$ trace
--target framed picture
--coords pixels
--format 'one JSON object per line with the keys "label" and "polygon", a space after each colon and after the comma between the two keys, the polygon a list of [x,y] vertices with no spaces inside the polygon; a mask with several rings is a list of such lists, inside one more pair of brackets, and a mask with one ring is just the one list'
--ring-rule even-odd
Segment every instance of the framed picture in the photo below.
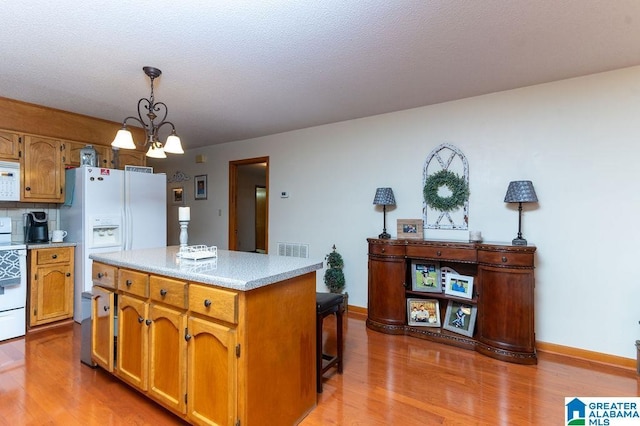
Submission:
{"label": "framed picture", "polygon": [[447,306],[443,328],[444,329],[470,337],[473,336],[475,326],[477,311],[477,306],[472,305],[461,302],[450,300]]}
{"label": "framed picture", "polygon": [[435,299],[425,299],[411,298],[407,300],[407,311],[408,325],[432,327],[441,327],[439,301]]}
{"label": "framed picture", "polygon": [[473,299],[473,284],[474,278],[470,276],[461,275],[450,273],[446,275],[445,288],[445,294],[457,297],[469,299]]}
{"label": "framed picture", "polygon": [[423,221],[420,219],[397,219],[397,239],[423,239]]}
{"label": "framed picture", "polygon": [[196,175],[194,181],[194,198],[197,200],[203,200],[207,199],[207,175]]}
{"label": "framed picture", "polygon": [[439,262],[421,261],[413,260],[411,263],[412,285],[412,291],[442,293],[441,275]]}
{"label": "framed picture", "polygon": [[182,187],[178,187],[176,188],[172,188],[172,196],[173,204],[183,204],[184,200],[184,188]]}

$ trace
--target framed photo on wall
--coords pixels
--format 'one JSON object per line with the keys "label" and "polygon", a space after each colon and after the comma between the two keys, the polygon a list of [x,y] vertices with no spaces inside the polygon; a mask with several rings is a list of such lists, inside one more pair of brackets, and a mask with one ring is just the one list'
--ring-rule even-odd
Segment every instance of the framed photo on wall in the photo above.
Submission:
{"label": "framed photo on wall", "polygon": [[172,188],[172,200],[174,205],[182,205],[184,202],[184,188],[182,187],[178,187],[176,188]]}
{"label": "framed photo on wall", "polygon": [[447,306],[443,328],[444,329],[470,337],[473,336],[475,326],[477,311],[477,306],[472,305],[461,302],[450,300]]}
{"label": "framed photo on wall", "polygon": [[397,219],[397,239],[423,239],[423,223],[422,219]]}
{"label": "framed photo on wall", "polygon": [[194,179],[194,196],[195,200],[207,200],[207,175],[196,175]]}
{"label": "framed photo on wall", "polygon": [[435,299],[427,299],[411,298],[407,300],[407,313],[408,325],[432,327],[441,327],[439,301]]}
{"label": "framed photo on wall", "polygon": [[442,293],[441,277],[440,266],[439,262],[413,260],[411,263],[412,285],[412,291]]}
{"label": "framed photo on wall", "polygon": [[464,298],[469,299],[473,299],[473,284],[474,278],[470,276],[461,275],[450,273],[446,274],[445,289],[445,293],[452,296]]}

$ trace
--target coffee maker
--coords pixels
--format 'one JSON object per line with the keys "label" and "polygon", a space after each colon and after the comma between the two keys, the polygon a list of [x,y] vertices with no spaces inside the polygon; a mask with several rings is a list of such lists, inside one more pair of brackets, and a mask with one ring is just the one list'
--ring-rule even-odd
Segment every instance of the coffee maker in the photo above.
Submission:
{"label": "coffee maker", "polygon": [[35,211],[33,212],[25,213],[25,243],[45,243],[49,241],[48,228],[48,220],[47,213],[43,211]]}

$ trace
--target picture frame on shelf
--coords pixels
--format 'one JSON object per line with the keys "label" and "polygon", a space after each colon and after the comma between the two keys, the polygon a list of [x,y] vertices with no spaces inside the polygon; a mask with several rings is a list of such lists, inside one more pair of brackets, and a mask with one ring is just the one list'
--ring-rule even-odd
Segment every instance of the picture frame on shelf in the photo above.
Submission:
{"label": "picture frame on shelf", "polygon": [[477,307],[474,305],[452,300],[449,299],[442,328],[449,331],[464,335],[468,337],[473,337],[477,313]]}
{"label": "picture frame on shelf", "polygon": [[195,200],[207,200],[207,175],[196,175],[194,178],[194,196]]}
{"label": "picture frame on shelf", "polygon": [[411,264],[412,286],[412,291],[425,292],[442,293],[440,262],[428,261],[412,260]]}
{"label": "picture frame on shelf", "polygon": [[441,323],[439,301],[436,299],[431,299],[409,298],[407,301],[407,315],[408,325],[431,327],[441,327]]}
{"label": "picture frame on shelf", "polygon": [[423,223],[422,219],[397,219],[397,239],[423,239]]}
{"label": "picture frame on shelf", "polygon": [[473,299],[473,286],[474,278],[470,276],[449,273],[446,274],[445,287],[445,294],[452,296],[468,299]]}
{"label": "picture frame on shelf", "polygon": [[182,205],[184,202],[184,187],[177,187],[171,189],[172,191],[172,201],[174,205]]}

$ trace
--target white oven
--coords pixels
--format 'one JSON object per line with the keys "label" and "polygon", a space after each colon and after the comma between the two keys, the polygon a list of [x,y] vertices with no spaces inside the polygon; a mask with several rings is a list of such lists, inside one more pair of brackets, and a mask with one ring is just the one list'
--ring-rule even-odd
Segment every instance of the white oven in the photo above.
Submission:
{"label": "white oven", "polygon": [[26,327],[26,314],[25,310],[26,300],[26,274],[26,246],[22,244],[11,244],[11,219],[7,217],[0,217],[0,341],[25,335]]}

